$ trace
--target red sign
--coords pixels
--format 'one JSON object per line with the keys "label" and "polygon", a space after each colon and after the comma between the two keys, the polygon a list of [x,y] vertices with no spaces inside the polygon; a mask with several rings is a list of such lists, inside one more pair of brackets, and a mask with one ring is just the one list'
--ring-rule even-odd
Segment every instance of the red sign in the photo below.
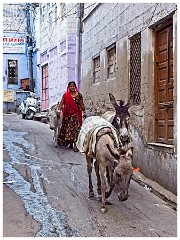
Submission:
{"label": "red sign", "polygon": [[13,37],[15,38],[9,37],[3,37],[3,53],[25,53],[25,38],[21,38],[15,37],[17,38]]}

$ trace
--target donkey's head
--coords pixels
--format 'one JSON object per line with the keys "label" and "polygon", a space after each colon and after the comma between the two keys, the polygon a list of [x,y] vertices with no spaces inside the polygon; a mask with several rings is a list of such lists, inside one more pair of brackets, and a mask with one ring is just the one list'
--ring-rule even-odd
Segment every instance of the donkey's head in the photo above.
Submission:
{"label": "donkey's head", "polygon": [[119,201],[123,201],[127,200],[129,196],[128,194],[128,190],[131,178],[133,174],[132,166],[131,163],[133,151],[133,149],[132,147],[126,150],[121,149],[120,151],[120,153],[121,151],[119,160],[115,160],[115,161],[117,164],[117,165],[114,170],[113,179],[118,191],[118,195]]}
{"label": "donkey's head", "polygon": [[50,126],[50,128],[52,131],[55,127],[57,120],[57,113],[56,115],[57,104],[55,104],[50,108],[48,109],[46,117],[48,122]]}
{"label": "donkey's head", "polygon": [[130,103],[124,104],[124,101],[122,100],[119,101],[119,105],[116,101],[114,97],[110,92],[109,94],[110,100],[115,109],[116,113],[112,123],[113,126],[119,131],[120,139],[122,143],[122,145],[124,145],[130,141],[130,134],[128,129],[129,127],[129,123],[128,121],[130,117],[130,114],[128,110],[130,106]]}

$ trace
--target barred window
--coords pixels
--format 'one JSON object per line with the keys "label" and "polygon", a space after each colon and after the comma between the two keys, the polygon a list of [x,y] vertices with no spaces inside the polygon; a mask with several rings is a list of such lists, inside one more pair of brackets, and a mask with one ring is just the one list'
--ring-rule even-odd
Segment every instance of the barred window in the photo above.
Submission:
{"label": "barred window", "polygon": [[8,84],[18,84],[18,60],[8,60]]}
{"label": "barred window", "polygon": [[55,4],[54,17],[55,21],[54,19],[55,23],[56,25],[57,23],[57,19],[58,21],[57,17],[58,19],[57,12],[57,5]]}
{"label": "barred window", "polygon": [[107,53],[108,61],[107,72],[108,78],[111,78],[116,77],[116,45],[115,44],[111,45],[111,46],[107,48]]}
{"label": "barred window", "polygon": [[50,12],[49,13],[49,31],[51,34],[52,30],[52,22],[53,24],[52,17],[52,13],[53,15],[52,11]]}
{"label": "barred window", "polygon": [[66,16],[65,17],[66,13],[66,3],[60,3],[61,9],[61,19],[64,20]]}
{"label": "barred window", "polygon": [[142,34],[138,33],[130,39],[130,98],[132,98],[135,105],[139,105],[141,102],[141,35]]}
{"label": "barred window", "polygon": [[100,81],[100,56],[97,57],[93,59],[93,66],[94,64],[93,68],[94,66],[93,73],[93,83],[96,83]]}
{"label": "barred window", "polygon": [[25,6],[22,4],[4,4],[3,7],[3,19],[4,21],[8,21],[9,20],[12,24],[12,18],[15,18],[15,20],[21,19],[21,22],[23,17],[24,19],[24,13],[25,15],[24,9],[25,11]]}
{"label": "barred window", "polygon": [[18,5],[4,4],[3,15],[3,17],[12,18],[18,17],[19,10],[19,6]]}

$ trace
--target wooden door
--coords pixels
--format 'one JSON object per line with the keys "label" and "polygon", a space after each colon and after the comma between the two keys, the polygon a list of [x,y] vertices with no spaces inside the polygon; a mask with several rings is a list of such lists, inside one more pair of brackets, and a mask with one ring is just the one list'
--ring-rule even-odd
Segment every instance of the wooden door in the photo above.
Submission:
{"label": "wooden door", "polygon": [[155,63],[155,124],[156,142],[168,144],[173,144],[173,129],[174,125],[173,116],[173,27],[172,23],[168,23],[170,24],[165,27],[157,31],[156,34],[156,40]]}
{"label": "wooden door", "polygon": [[45,110],[47,110],[49,106],[49,98],[48,83],[48,64],[42,67],[42,111]]}

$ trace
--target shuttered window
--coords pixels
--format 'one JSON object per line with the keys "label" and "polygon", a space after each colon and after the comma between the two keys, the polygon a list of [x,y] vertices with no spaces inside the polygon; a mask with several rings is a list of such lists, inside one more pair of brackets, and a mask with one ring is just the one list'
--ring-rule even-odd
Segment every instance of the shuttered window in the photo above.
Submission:
{"label": "shuttered window", "polygon": [[107,49],[108,65],[107,68],[107,72],[108,78],[112,78],[116,77],[116,45],[114,44],[112,45],[108,48]]}
{"label": "shuttered window", "polygon": [[93,82],[96,83],[100,81],[100,56],[99,56],[95,58],[94,57],[93,62],[94,67],[93,74]]}

